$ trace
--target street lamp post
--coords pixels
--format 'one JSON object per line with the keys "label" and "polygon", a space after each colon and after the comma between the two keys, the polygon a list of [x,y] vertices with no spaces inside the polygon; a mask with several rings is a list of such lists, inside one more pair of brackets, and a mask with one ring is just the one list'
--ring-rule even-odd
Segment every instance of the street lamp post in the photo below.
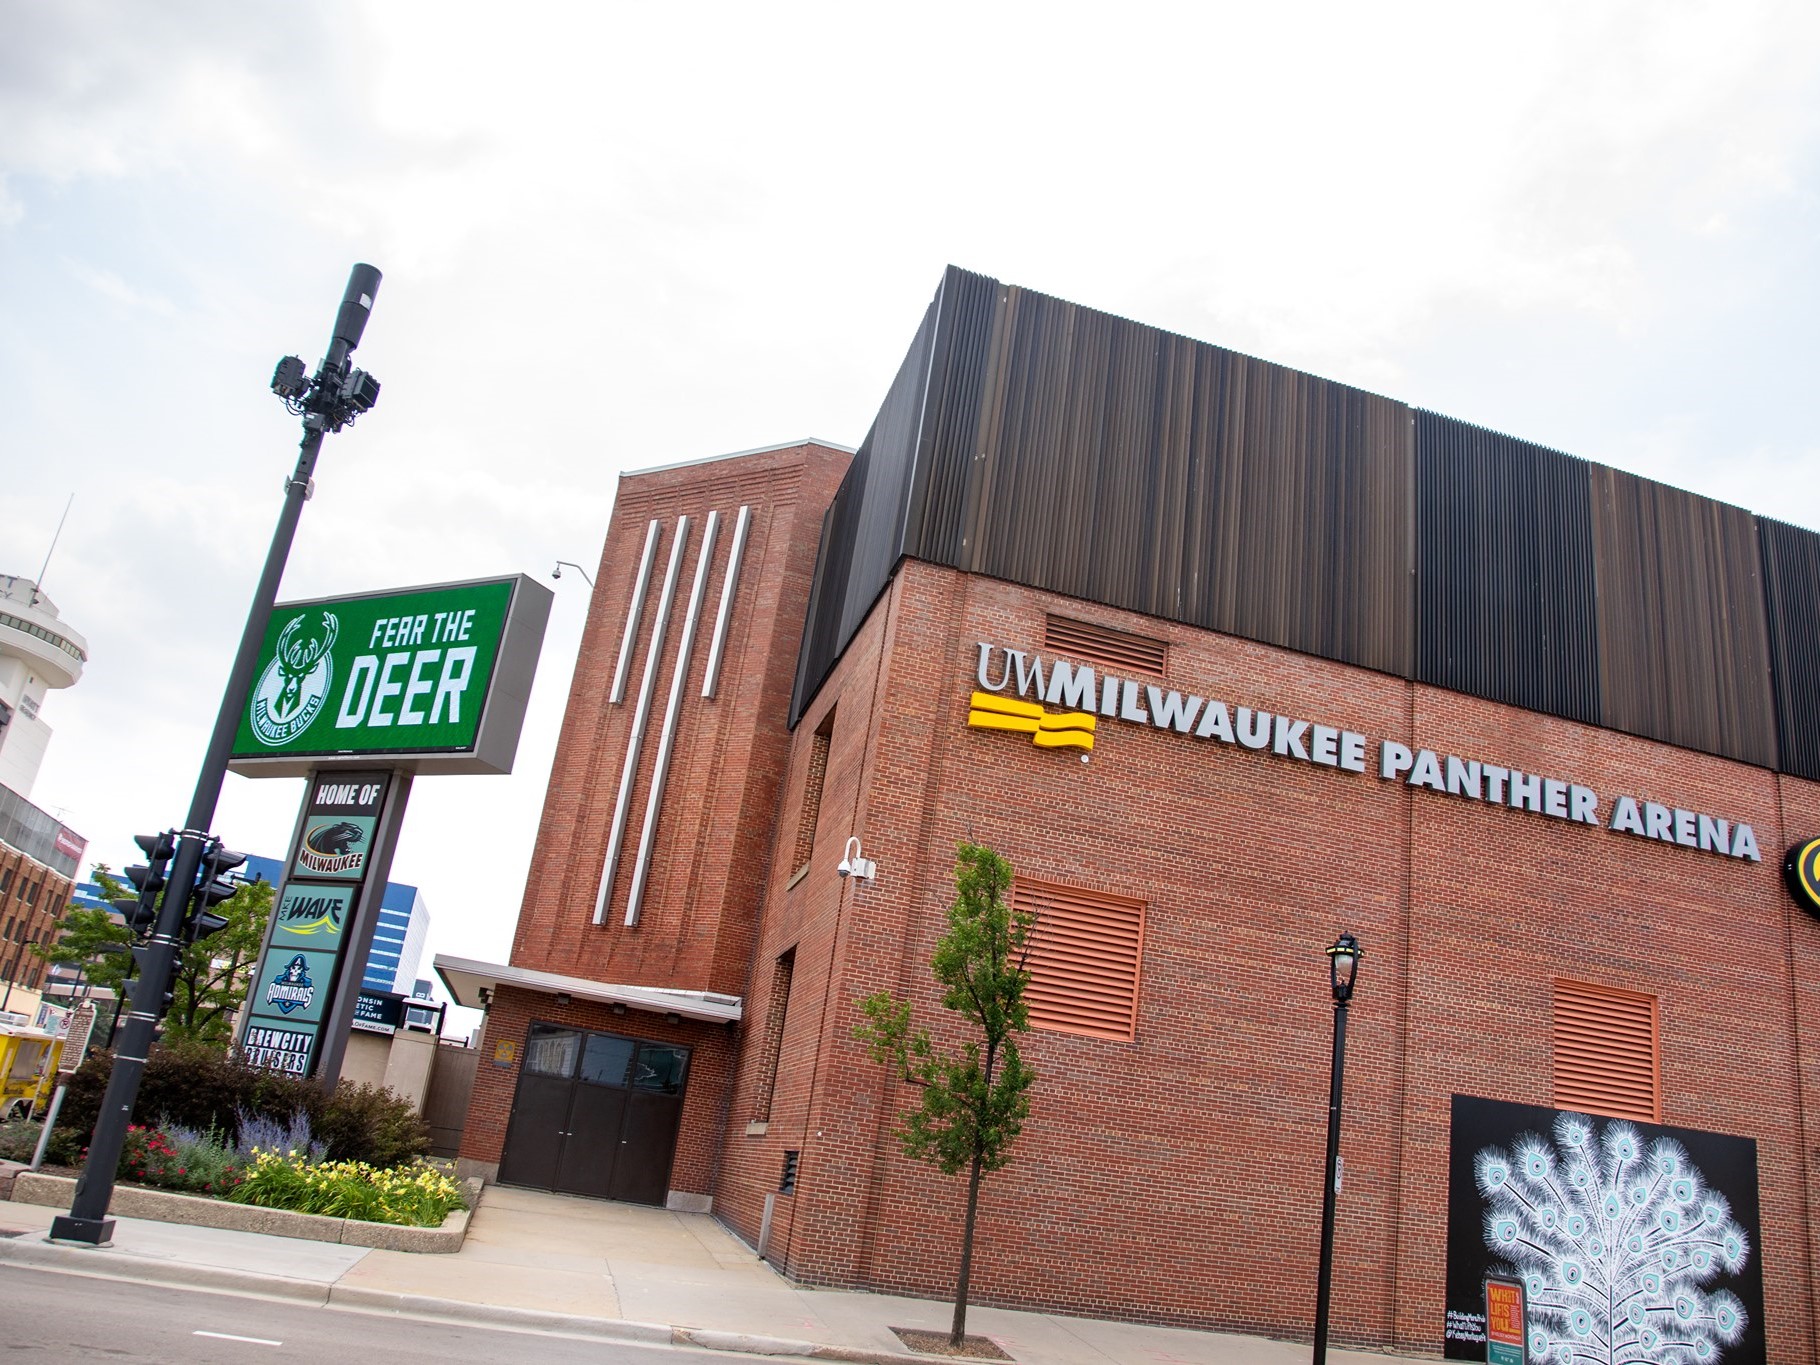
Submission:
{"label": "street lamp post", "polygon": [[14,954],[12,962],[6,973],[6,988],[4,996],[0,998],[0,1012],[4,1011],[10,1002],[11,991],[23,956],[27,949],[37,946],[34,940],[20,943]]}
{"label": "street lamp post", "polygon": [[1327,1342],[1336,1204],[1339,1181],[1339,1139],[1345,1051],[1347,1012],[1362,951],[1356,937],[1345,931],[1325,950],[1330,962],[1330,981],[1334,1007],[1333,1051],[1330,1074],[1330,1094],[1323,1211],[1312,1361],[1314,1365],[1325,1365]]}

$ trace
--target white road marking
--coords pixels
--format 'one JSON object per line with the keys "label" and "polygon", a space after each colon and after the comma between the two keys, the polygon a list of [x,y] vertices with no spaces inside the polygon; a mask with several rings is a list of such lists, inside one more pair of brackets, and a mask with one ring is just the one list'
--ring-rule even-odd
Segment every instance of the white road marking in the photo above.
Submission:
{"label": "white road marking", "polygon": [[193,1335],[246,1343],[274,1346],[283,1345],[282,1341],[201,1330],[194,1330]]}

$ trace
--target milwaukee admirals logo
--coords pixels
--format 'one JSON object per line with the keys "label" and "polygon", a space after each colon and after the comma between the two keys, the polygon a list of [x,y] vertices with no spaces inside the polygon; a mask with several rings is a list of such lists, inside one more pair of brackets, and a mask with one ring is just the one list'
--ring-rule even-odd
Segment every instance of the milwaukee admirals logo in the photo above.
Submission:
{"label": "milwaukee admirals logo", "polygon": [[291,619],[280,633],[273,658],[255,684],[249,710],[250,726],[256,738],[269,747],[283,746],[309,727],[324,706],[333,680],[333,661],[329,653],[338,633],[338,618],[325,610],[311,628],[307,611]]}
{"label": "milwaukee admirals logo", "polygon": [[310,977],[305,957],[300,953],[293,956],[268,985],[265,994],[265,1004],[276,1006],[280,1012],[287,1015],[294,1010],[308,1009],[314,998],[315,986]]}

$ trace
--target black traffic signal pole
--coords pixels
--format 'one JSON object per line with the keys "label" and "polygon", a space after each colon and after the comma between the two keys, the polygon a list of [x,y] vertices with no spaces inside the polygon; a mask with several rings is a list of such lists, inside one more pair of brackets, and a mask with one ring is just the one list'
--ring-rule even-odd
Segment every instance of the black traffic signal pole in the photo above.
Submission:
{"label": "black traffic signal pole", "polygon": [[345,425],[372,404],[376,383],[362,402],[351,402],[346,389],[359,372],[349,370],[348,358],[360,342],[382,274],[369,264],[354,265],[337,314],[329,348],[313,380],[303,390],[274,388],[303,419],[304,434],[296,467],[286,484],[284,501],[199,775],[184,829],[180,834],[154,930],[141,955],[140,971],[85,1165],[68,1214],[54,1219],[49,1238],[100,1245],[110,1242],[114,1222],[106,1217],[131,1115],[171,978],[182,930],[197,881],[233,743],[303,505],[310,494],[314,468],[324,435]]}

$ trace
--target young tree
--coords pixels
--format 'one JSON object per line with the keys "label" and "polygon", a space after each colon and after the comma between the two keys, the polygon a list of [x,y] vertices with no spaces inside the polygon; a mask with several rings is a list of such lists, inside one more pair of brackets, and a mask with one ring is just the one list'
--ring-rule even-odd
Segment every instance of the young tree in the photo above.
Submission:
{"label": "young tree", "polygon": [[957,851],[956,898],[948,914],[949,928],[937,944],[930,967],[943,989],[942,1003],[979,1031],[953,1052],[938,1052],[925,1029],[911,1032],[909,1003],[882,991],[858,1003],[866,1018],[854,1031],[876,1062],[894,1066],[904,1079],[921,1087],[921,1106],[903,1113],[896,1135],[907,1156],[934,1164],[947,1176],[968,1169],[968,1190],[950,1343],[955,1350],[963,1347],[979,1190],[983,1174],[1005,1167],[1028,1112],[1034,1073],[1022,1060],[1013,1035],[1028,1030],[1025,961],[1034,918],[1012,909],[1006,897],[1013,877],[1010,864],[990,848],[965,842]]}
{"label": "young tree", "polygon": [[[172,978],[173,1004],[164,1021],[164,1035],[169,1040],[188,1039],[226,1048],[232,1041],[232,1019],[244,999],[273,905],[274,887],[262,881],[243,884],[235,895],[212,910],[228,922],[224,929],[180,950]],[[126,980],[134,975],[133,933],[104,911],[71,905],[59,922],[58,942],[33,948],[34,954],[54,964],[85,966],[90,983],[121,995]],[[94,867],[95,878],[107,900],[133,896],[133,889],[115,878],[104,864]]]}

